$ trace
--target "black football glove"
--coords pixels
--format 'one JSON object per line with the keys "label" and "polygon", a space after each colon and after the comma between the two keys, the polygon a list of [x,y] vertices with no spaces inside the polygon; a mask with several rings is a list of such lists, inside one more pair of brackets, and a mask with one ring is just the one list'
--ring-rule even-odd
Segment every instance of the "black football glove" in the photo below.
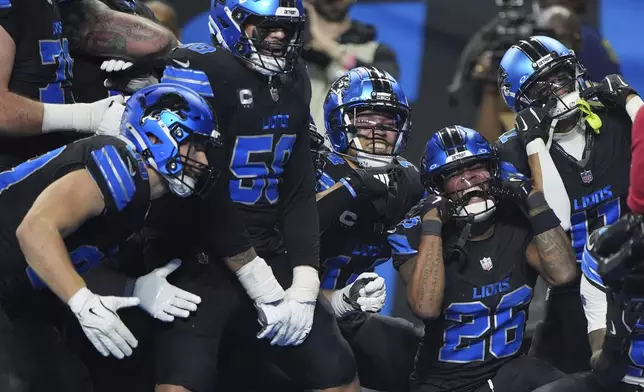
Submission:
{"label": "black football glove", "polygon": [[533,180],[522,175],[513,174],[508,176],[502,183],[501,189],[497,190],[497,194],[501,199],[510,201],[518,204],[523,207],[533,187]]}
{"label": "black football glove", "polygon": [[367,168],[356,168],[344,178],[352,187],[355,191],[358,197],[370,198],[383,196],[389,194],[389,185],[390,181],[388,171],[379,168],[377,169]]}
{"label": "black football glove", "polygon": [[641,324],[644,319],[644,302],[640,299],[631,299],[623,292],[617,292],[608,286],[606,294],[607,304],[606,338],[603,345],[603,349],[617,354],[623,354],[629,345],[631,335],[641,333],[643,327]]}
{"label": "black football glove", "polygon": [[421,220],[424,219],[425,215],[429,212],[435,209],[438,211],[439,217],[443,223],[447,222],[450,216],[453,209],[452,207],[453,203],[449,199],[439,195],[430,194],[423,200],[420,209],[419,213]]}
{"label": "black football glove", "polygon": [[618,290],[624,291],[629,297],[638,296],[644,296],[644,219],[641,215],[627,214],[621,218],[614,224],[601,229],[596,233],[590,235],[587,247],[592,257],[597,261],[599,273],[606,284]]}
{"label": "black football glove", "polygon": [[630,86],[624,80],[620,75],[614,74],[606,76],[600,83],[586,89],[581,94],[581,98],[586,99],[596,97],[603,103],[609,102],[616,106],[616,107],[625,108],[626,104],[626,98],[630,95],[634,94],[637,95],[637,92]]}
{"label": "black football glove", "polygon": [[532,141],[538,138],[542,139],[546,145],[549,139],[549,128],[551,120],[549,114],[551,110],[556,104],[556,100],[552,100],[542,107],[529,107],[524,109],[517,114],[515,121],[515,129],[523,141],[524,145],[526,146]]}

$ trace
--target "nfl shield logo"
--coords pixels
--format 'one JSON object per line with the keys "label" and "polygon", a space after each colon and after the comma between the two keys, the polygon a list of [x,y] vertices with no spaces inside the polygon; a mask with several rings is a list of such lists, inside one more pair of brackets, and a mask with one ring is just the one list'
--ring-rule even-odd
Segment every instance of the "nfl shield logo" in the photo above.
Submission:
{"label": "nfl shield logo", "polygon": [[585,184],[590,184],[593,180],[593,175],[591,171],[590,170],[586,170],[580,173],[582,181]]}
{"label": "nfl shield logo", "polygon": [[492,261],[490,257],[485,257],[480,260],[481,267],[482,265],[483,270],[487,271],[491,270],[493,266]]}

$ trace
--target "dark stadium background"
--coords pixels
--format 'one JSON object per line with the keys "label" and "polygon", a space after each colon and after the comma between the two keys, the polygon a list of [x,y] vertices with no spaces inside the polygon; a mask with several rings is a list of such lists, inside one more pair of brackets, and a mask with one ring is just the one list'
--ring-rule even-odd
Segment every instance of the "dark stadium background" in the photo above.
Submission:
{"label": "dark stadium background", "polygon": [[[466,91],[461,97],[459,107],[450,107],[447,102],[446,87],[451,81],[458,57],[471,35],[498,12],[494,0],[448,0],[402,1],[359,0],[350,13],[355,19],[375,25],[378,30],[378,39],[390,45],[396,51],[401,70],[400,82],[413,104],[413,135],[405,156],[416,164],[419,160],[425,143],[431,133],[444,126],[456,123],[473,127],[476,112],[473,101]],[[639,92],[644,91],[644,74],[635,71],[644,68],[644,49],[635,32],[644,13],[644,0],[595,0],[589,2],[589,8],[584,18],[586,22],[597,26],[613,47],[621,63],[623,75]],[[210,41],[207,23],[208,0],[165,0],[176,9],[182,30],[182,42]],[[378,271],[387,281],[389,297],[383,313],[411,318],[402,289],[396,289],[397,276],[388,264]],[[540,315],[534,314],[533,320]]]}

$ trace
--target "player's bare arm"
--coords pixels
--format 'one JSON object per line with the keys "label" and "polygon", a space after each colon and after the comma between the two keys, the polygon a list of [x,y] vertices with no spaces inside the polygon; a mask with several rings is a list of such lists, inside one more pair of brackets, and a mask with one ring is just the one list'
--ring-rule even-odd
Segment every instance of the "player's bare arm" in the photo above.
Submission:
{"label": "player's bare arm", "polygon": [[0,136],[9,135],[37,135],[41,133],[43,118],[43,106],[41,102],[34,101],[11,92],[8,87],[12,72],[14,63],[16,49],[14,41],[4,28],[0,26],[0,46],[3,54],[0,58]]}
{"label": "player's bare arm", "polygon": [[76,170],[60,178],[45,189],[36,200],[16,231],[16,235],[26,260],[38,275],[59,298],[66,302],[86,284],[73,267],[68,251],[64,242],[64,238],[72,233],[86,221],[101,214],[105,208],[105,203],[98,187],[87,170]]}
{"label": "player's bare arm", "polygon": [[416,257],[413,257],[400,266],[398,271],[403,282],[407,287],[410,283],[416,263]]}
{"label": "player's bare arm", "polygon": [[[430,319],[438,317],[441,313],[441,309],[443,300],[443,294],[445,283],[445,275],[442,246],[442,237],[435,235],[423,235],[420,244],[413,271],[408,287],[407,293],[409,304],[414,314],[421,319]],[[440,219],[436,210],[427,213],[423,220],[424,222],[428,220],[440,223]]]}
{"label": "player's bare arm", "polygon": [[608,369],[608,362],[601,356],[602,352],[602,347],[606,333],[606,328],[602,328],[597,330],[591,331],[588,335],[590,345],[591,349],[592,355],[590,362],[592,368],[597,370]]}
{"label": "player's bare arm", "polygon": [[167,28],[140,16],[128,14],[112,10],[98,0],[82,0],[60,5],[66,35],[74,48],[94,56],[111,57],[132,60],[163,58],[175,47],[179,44],[177,39]]}

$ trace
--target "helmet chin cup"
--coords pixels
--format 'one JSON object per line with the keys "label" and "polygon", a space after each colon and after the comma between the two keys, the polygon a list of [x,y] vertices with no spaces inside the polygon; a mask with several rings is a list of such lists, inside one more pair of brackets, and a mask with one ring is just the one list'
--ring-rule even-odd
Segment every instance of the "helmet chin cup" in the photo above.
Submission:
{"label": "helmet chin cup", "polygon": [[183,176],[182,180],[176,177],[165,177],[168,181],[170,191],[176,195],[183,198],[191,196],[193,194],[196,184],[196,180],[191,177],[187,176]]}
{"label": "helmet chin cup", "polygon": [[352,140],[355,146],[356,154],[355,161],[363,168],[375,168],[384,167],[391,164],[394,158],[394,155],[387,155],[371,154],[363,151],[359,137],[354,137]]}
{"label": "helmet chin cup", "polygon": [[265,76],[274,76],[278,74],[283,72],[286,67],[286,59],[282,58],[276,58],[272,56],[263,55],[254,50],[248,57],[248,61],[253,70],[254,70]]}
{"label": "helmet chin cup", "polygon": [[578,91],[573,91],[563,96],[558,98],[555,106],[551,109],[549,114],[552,119],[562,120],[571,116],[579,112],[578,104],[577,103],[580,98],[580,95]]}

